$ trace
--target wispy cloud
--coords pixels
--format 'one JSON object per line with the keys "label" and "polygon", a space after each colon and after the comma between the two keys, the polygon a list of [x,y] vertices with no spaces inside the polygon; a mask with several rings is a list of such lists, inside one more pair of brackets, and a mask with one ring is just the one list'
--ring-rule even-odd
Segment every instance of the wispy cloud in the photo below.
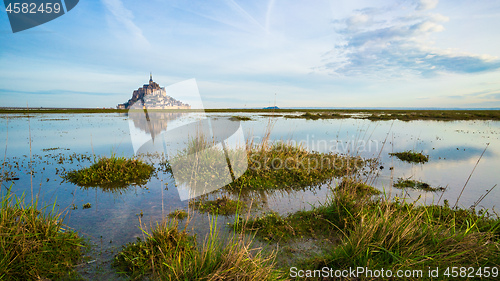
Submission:
{"label": "wispy cloud", "polygon": [[472,54],[452,49],[442,49],[435,47],[432,41],[432,35],[445,30],[443,23],[449,20],[446,16],[428,12],[437,5],[438,0],[420,0],[408,7],[397,6],[393,7],[371,8],[356,10],[353,15],[334,22],[338,34],[343,38],[343,42],[336,45],[334,49],[326,55],[326,62],[322,69],[334,74],[350,76],[361,75],[391,77],[414,75],[429,77],[441,73],[471,73],[491,71],[500,68],[500,60],[494,56]]}
{"label": "wispy cloud", "polygon": [[117,30],[121,35],[131,36],[134,40],[138,40],[144,46],[145,44],[149,44],[148,40],[144,36],[142,30],[135,24],[133,12],[126,8],[121,0],[102,0],[105,6],[112,16],[112,17],[117,25]]}
{"label": "wispy cloud", "polygon": [[471,93],[460,95],[453,95],[447,96],[447,98],[456,99],[464,99],[485,100],[493,101],[497,102],[500,101],[500,92],[499,88],[494,90],[487,90]]}
{"label": "wispy cloud", "polygon": [[47,95],[69,95],[67,96],[75,95],[96,96],[112,96],[119,95],[118,93],[114,93],[94,92],[72,91],[70,90],[59,90],[55,89],[55,90],[33,91],[24,91],[5,89],[0,89],[0,94],[15,94],[36,95],[40,95],[38,96]]}
{"label": "wispy cloud", "polygon": [[419,0],[421,1],[417,1],[417,10],[426,10],[433,9],[437,6],[438,2],[438,0]]}
{"label": "wispy cloud", "polygon": [[267,29],[265,15],[266,17],[266,9],[269,9],[269,3],[266,7],[265,3],[259,2],[241,3],[231,0],[218,1],[213,3],[205,1],[189,1],[188,5],[186,1],[180,0],[175,1],[170,1],[170,4],[182,12],[186,12],[211,21],[220,25],[220,26],[208,24],[205,28],[212,28],[212,32],[219,31],[221,26],[229,27],[234,30],[257,34],[266,33]]}
{"label": "wispy cloud", "polygon": [[484,97],[484,98],[493,100],[498,101],[500,101],[500,92],[495,92],[497,93],[492,93],[485,96]]}

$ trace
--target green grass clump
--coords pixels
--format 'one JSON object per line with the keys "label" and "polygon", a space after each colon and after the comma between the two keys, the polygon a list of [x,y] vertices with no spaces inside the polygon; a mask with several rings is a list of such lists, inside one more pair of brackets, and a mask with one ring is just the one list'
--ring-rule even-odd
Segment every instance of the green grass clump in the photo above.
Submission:
{"label": "green grass clump", "polygon": [[56,213],[54,209],[56,204],[37,209],[37,201],[30,205],[24,204],[24,197],[18,198],[8,191],[6,194],[2,194],[0,205],[0,280],[32,280],[49,279],[54,280],[76,278],[77,274],[73,268],[82,255],[81,249],[85,240],[62,224],[61,213]]}
{"label": "green grass clump", "polygon": [[345,155],[330,153],[311,152],[299,146],[280,142],[278,143],[261,145],[247,149],[248,157],[248,167],[244,174],[226,187],[227,190],[234,191],[290,189],[300,190],[310,188],[331,182],[334,177],[340,177],[354,173],[362,168],[366,162],[360,158],[352,157]]}
{"label": "green grass clump", "polygon": [[222,174],[227,171],[227,165],[226,152],[230,159],[248,159],[245,164],[238,160],[231,163],[233,171],[242,171],[242,175],[234,181],[224,187],[225,190],[232,192],[247,192],[282,189],[293,189],[297,190],[308,189],[330,182],[333,177],[339,177],[354,173],[359,170],[365,165],[366,161],[358,157],[329,153],[311,152],[300,146],[280,142],[271,144],[267,142],[255,146],[248,144],[246,148],[234,149],[223,151],[211,145],[209,140],[203,137],[197,137],[192,140],[184,150],[170,160],[170,167],[175,167],[177,171],[175,175],[177,184],[185,184],[190,187],[193,193],[204,190],[206,186],[217,186],[224,180],[220,180],[228,175]]}
{"label": "green grass clump", "polygon": [[179,220],[182,220],[188,217],[188,213],[184,210],[176,210],[168,214],[168,217],[173,219],[175,218]]}
{"label": "green grass clump", "polygon": [[434,267],[449,266],[474,267],[485,266],[498,266],[500,252],[492,232],[480,232],[476,226],[473,218],[467,219],[468,225],[465,229],[451,227],[429,218],[428,209],[424,208],[408,211],[391,204],[376,207],[364,213],[360,222],[347,232],[340,245],[334,248],[327,254],[316,258],[310,261],[316,269],[325,266],[341,269],[352,267],[362,267],[391,269],[395,271],[399,269],[424,269],[428,266]]}
{"label": "green grass clump", "polygon": [[341,183],[337,186],[337,189],[348,189],[352,192],[358,196],[368,196],[377,195],[381,194],[381,191],[363,182],[349,178],[344,178]]}
{"label": "green grass clump", "polygon": [[271,212],[255,218],[252,218],[245,221],[240,217],[238,223],[233,224],[233,228],[238,231],[247,232],[256,232],[257,237],[266,240],[286,241],[291,238],[295,237],[296,235],[300,235],[298,227],[295,225],[292,226],[292,219],[288,217],[284,217],[279,214],[274,212]]}
{"label": "green grass clump", "polygon": [[240,210],[246,206],[244,203],[238,200],[232,200],[226,196],[222,196],[224,197],[219,197],[214,200],[205,200],[201,199],[194,201],[192,201],[188,204],[192,207],[203,213],[216,214],[226,216],[233,215],[239,210]]}
{"label": "green grass clump", "polygon": [[251,121],[252,119],[250,117],[246,116],[235,116],[237,115],[233,116],[230,119],[237,121]]}
{"label": "green grass clump", "polygon": [[119,254],[115,256],[114,264],[121,272],[138,279],[146,277],[154,280],[158,279],[163,280],[279,280],[282,274],[274,268],[273,257],[264,257],[260,251],[253,251],[243,241],[233,238],[223,242],[218,239],[218,234],[212,224],[211,232],[203,245],[197,245],[196,240],[184,230],[179,231],[177,221],[165,221],[152,228],[151,233],[143,229],[146,236],[144,240],[139,239],[134,243],[127,244]]}
{"label": "green grass clump", "polygon": [[371,115],[364,118],[374,121],[397,120],[405,121],[422,120],[450,121],[459,120],[500,120],[500,110],[367,110],[366,113],[371,113]]}
{"label": "green grass clump", "polygon": [[102,157],[95,161],[90,167],[79,170],[70,171],[64,175],[64,178],[70,182],[83,187],[99,187],[105,190],[110,191],[127,187],[132,184],[139,185],[145,185],[154,171],[154,167],[137,159],[128,159],[124,157],[117,157],[113,155],[110,158],[106,157]]}
{"label": "green grass clump", "polygon": [[256,218],[251,218],[245,221],[241,218],[237,223],[233,224],[233,228],[238,231],[249,232],[256,232],[256,236],[264,240],[286,241],[297,238],[310,237],[316,238],[321,237],[327,237],[331,238],[338,235],[337,231],[348,228],[354,224],[358,218],[354,214],[358,213],[364,205],[373,203],[370,200],[371,196],[381,192],[361,182],[350,179],[344,179],[333,192],[333,196],[324,204],[307,211],[303,210],[285,216],[272,212]]}
{"label": "green grass clump", "polygon": [[[331,247],[315,257],[302,261],[301,267],[311,269],[320,269],[326,266],[342,270],[357,267],[367,267],[371,269],[389,269],[393,271],[411,269],[421,269],[426,273],[428,268],[455,266],[462,267],[469,267],[500,266],[499,219],[477,214],[473,211],[449,208],[449,206],[424,206],[386,199],[371,200],[360,205],[353,202],[349,204],[358,208],[348,208],[344,214],[349,223],[338,227],[341,241],[338,245]],[[353,199],[348,193],[336,193],[345,198],[337,200],[347,203]],[[446,279],[441,275],[441,280]]]}
{"label": "green grass clump", "polygon": [[291,115],[286,116],[286,118],[297,118],[309,120],[328,119],[339,119],[344,118],[341,114],[337,113],[321,113],[313,114],[309,112],[307,112],[299,116]]}
{"label": "green grass clump", "polygon": [[424,154],[420,152],[410,151],[403,151],[405,152],[389,153],[389,155],[394,156],[403,161],[409,162],[412,163],[424,163],[428,162],[429,158],[429,156]]}
{"label": "green grass clump", "polygon": [[392,185],[397,188],[411,188],[425,191],[434,192],[440,191],[444,191],[446,189],[443,187],[433,187],[431,186],[427,183],[415,180],[409,179],[398,178],[397,182],[396,182]]}
{"label": "green grass clump", "polygon": [[[322,248],[322,252],[305,259],[299,260],[296,264],[299,269],[321,270],[324,266],[342,270],[359,267],[390,270],[421,269],[426,273],[428,268],[455,266],[462,267],[500,267],[500,220],[498,216],[472,210],[450,208],[446,200],[444,205],[419,206],[415,203],[407,203],[398,199],[393,200],[373,196],[363,184],[351,179],[344,179],[333,191],[333,196],[320,206],[308,211],[301,211],[285,216],[275,213],[271,213],[245,221],[241,220],[232,225],[237,231],[255,232],[256,237],[266,240],[285,242],[295,239],[312,238],[318,241],[338,241]],[[446,280],[441,274],[441,280]]]}
{"label": "green grass clump", "polygon": [[[161,270],[169,271],[168,264],[162,265],[163,261],[169,262],[184,259],[189,260],[196,253],[195,238],[189,235],[184,231],[179,231],[177,222],[173,221],[168,223],[158,224],[152,229],[152,234],[146,233],[147,237],[144,242],[138,237],[136,243],[129,243],[125,245],[120,253],[116,255],[114,262],[115,266],[119,268],[122,272],[130,272],[132,277],[136,277],[149,274]],[[157,267],[153,267],[156,263]]]}

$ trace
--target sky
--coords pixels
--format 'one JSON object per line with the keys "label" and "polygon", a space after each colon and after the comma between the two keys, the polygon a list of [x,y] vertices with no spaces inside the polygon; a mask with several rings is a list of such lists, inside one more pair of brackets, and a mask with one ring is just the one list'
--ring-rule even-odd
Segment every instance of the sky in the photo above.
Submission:
{"label": "sky", "polygon": [[500,108],[500,1],[446,0],[366,1],[238,0],[190,1],[82,0],[76,7],[64,15],[40,26],[16,33],[12,32],[4,6],[0,12],[0,106],[31,107],[113,107],[128,100],[134,90],[148,82],[150,71],[156,83],[165,87],[194,77],[205,108],[257,108],[275,105],[283,107],[403,107]]}

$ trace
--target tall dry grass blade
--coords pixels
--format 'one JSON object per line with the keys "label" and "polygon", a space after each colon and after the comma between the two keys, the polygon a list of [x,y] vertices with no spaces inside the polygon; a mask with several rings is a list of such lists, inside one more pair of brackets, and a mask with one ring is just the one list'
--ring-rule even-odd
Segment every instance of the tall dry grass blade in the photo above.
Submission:
{"label": "tall dry grass blade", "polygon": [[6,122],[6,142],[4,156],[4,160],[2,164],[2,174],[0,176],[0,189],[3,182],[4,175],[4,171],[6,162],[7,149],[8,145],[8,123],[9,119],[7,115]]}
{"label": "tall dry grass blade", "polygon": [[483,195],[479,196],[481,197],[477,199],[479,200],[473,204],[471,208],[475,209],[484,198],[498,185],[496,183],[491,189],[487,190],[487,192]]}
{"label": "tall dry grass blade", "polygon": [[475,165],[467,180],[458,197],[453,208],[457,208],[456,207],[458,204],[459,200],[463,193],[470,179],[474,172],[480,161],[487,149],[490,143],[487,143],[485,148],[482,153]]}
{"label": "tall dry grass blade", "polygon": [[[376,159],[377,161],[380,160],[380,157],[384,148],[388,137],[390,132],[391,132],[394,122],[394,120],[393,120],[384,140],[382,144],[382,146]],[[373,175],[373,168],[367,176],[367,178],[366,182],[368,182],[368,180],[370,177],[372,178],[369,184],[369,185],[373,185],[375,181],[376,177],[374,176]]]}
{"label": "tall dry grass blade", "polygon": [[31,131],[30,122],[29,107],[27,102],[27,109],[28,113],[27,118],[28,116],[29,137],[29,141],[30,155],[30,162],[29,166],[30,170],[30,177],[31,195],[31,200],[33,203],[33,172],[32,153],[32,146]]}

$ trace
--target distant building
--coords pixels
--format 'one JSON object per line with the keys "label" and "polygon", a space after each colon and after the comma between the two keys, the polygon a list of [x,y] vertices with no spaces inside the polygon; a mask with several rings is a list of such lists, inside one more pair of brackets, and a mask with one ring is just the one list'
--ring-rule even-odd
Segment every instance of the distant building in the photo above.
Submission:
{"label": "distant building", "polygon": [[128,109],[132,107],[138,101],[141,103],[134,107],[141,107],[145,106],[149,109],[189,109],[192,107],[188,104],[185,104],[167,95],[164,87],[160,87],[157,83],[153,81],[151,73],[149,83],[150,84],[144,84],[143,87],[139,88],[133,92],[132,97],[125,103],[117,105],[117,109]]}

